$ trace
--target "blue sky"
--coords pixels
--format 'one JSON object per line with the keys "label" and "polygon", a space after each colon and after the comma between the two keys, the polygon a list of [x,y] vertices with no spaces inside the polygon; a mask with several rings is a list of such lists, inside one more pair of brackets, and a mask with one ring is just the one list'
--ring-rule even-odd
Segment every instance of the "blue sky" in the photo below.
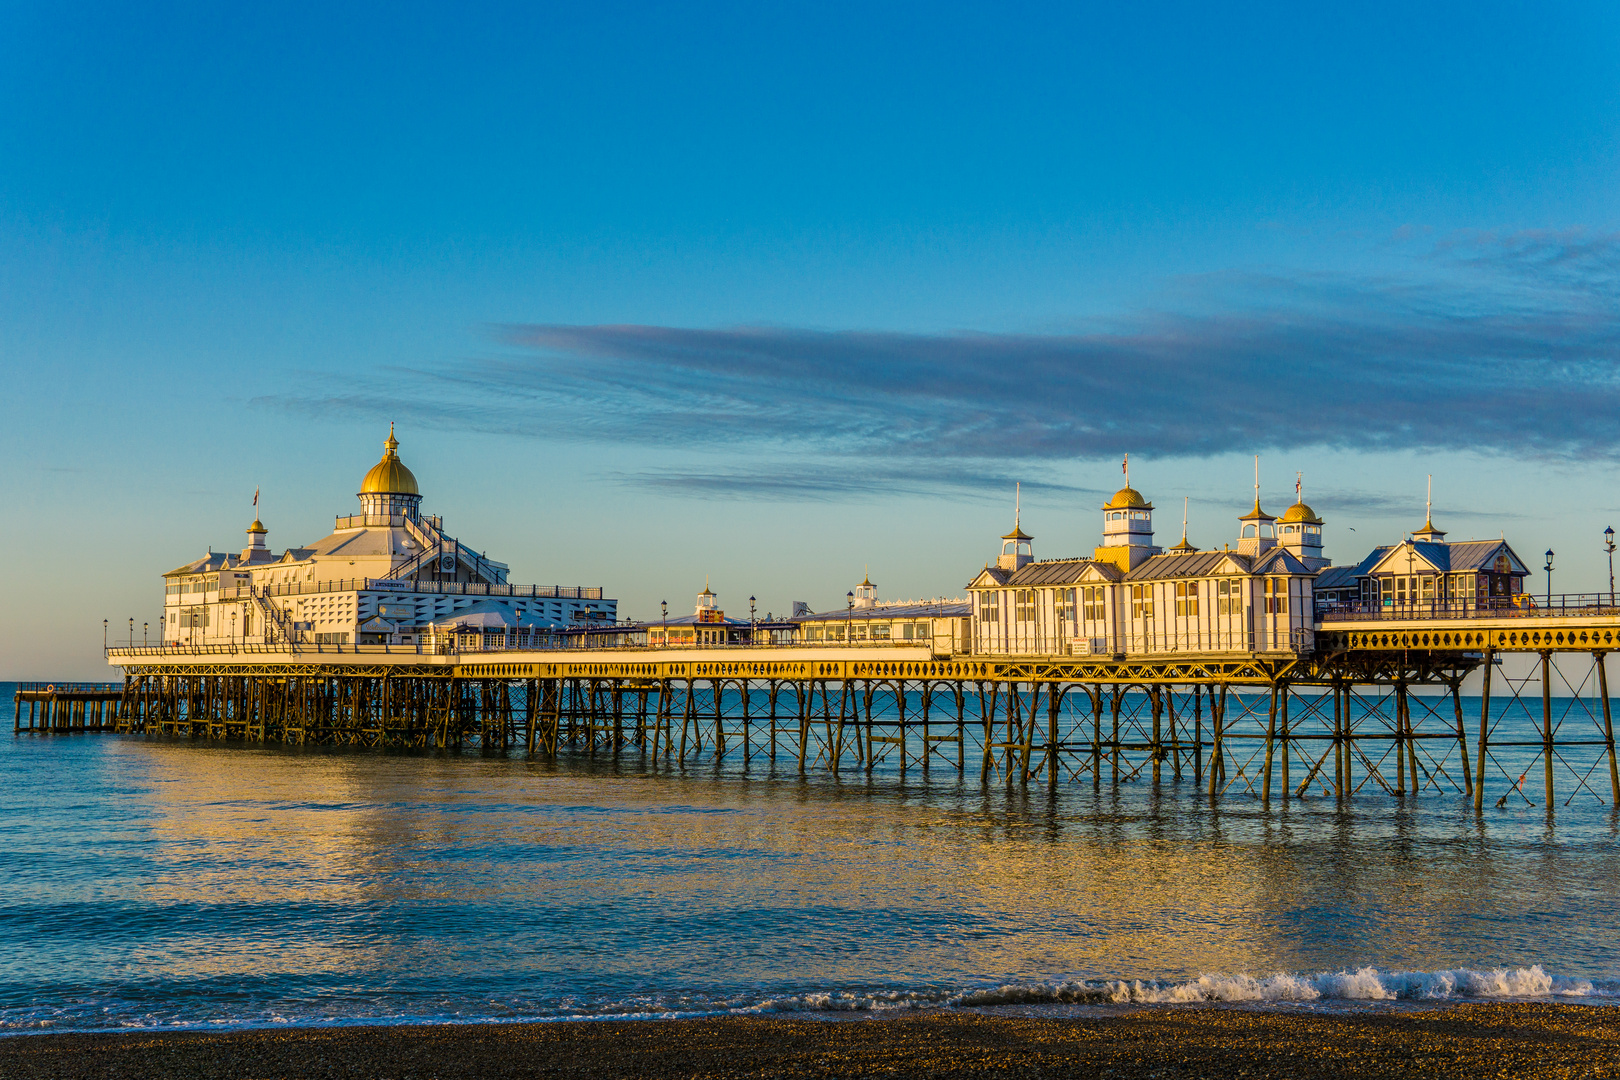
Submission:
{"label": "blue sky", "polygon": [[630,616],[686,606],[709,574],[729,609],[833,605],[868,566],[885,597],[956,594],[1010,522],[1012,482],[1025,481],[1025,523],[1042,557],[1088,551],[1124,451],[1173,542],[1185,497],[1194,544],[1231,540],[1260,453],[1267,506],[1286,504],[1299,470],[1339,562],[1420,524],[1425,476],[1435,474],[1437,522],[1460,536],[1506,534],[1526,558],[1557,548],[1556,589],[1603,588],[1602,527],[1618,524],[1620,241],[1620,16],[1611,5],[1394,5],[1316,12],[1294,5],[882,6],[257,7],[10,4],[0,16],[0,507],[0,550],[13,570],[0,611],[0,679],[94,674],[102,619],[147,621],[161,606],[159,573],[208,548],[240,548],[255,486],[277,547],[323,536],[397,420],[405,459],[453,531],[512,564],[515,580],[604,585]]}

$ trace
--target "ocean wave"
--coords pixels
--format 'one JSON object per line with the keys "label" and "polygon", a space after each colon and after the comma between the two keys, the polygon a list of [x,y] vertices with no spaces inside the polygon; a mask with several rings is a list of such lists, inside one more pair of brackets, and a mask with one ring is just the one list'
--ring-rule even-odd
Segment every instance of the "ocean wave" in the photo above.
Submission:
{"label": "ocean wave", "polygon": [[435,997],[431,999],[383,996],[269,998],[226,1003],[205,994],[176,995],[158,1005],[149,1000],[84,995],[72,1000],[7,1007],[0,1002],[0,1035],[37,1031],[234,1029],[297,1026],[448,1024],[653,1019],[786,1014],[856,1015],[939,1009],[990,1009],[1038,1016],[1060,1006],[1292,1005],[1350,1009],[1389,1002],[1434,1003],[1493,1000],[1620,1002],[1620,981],[1554,976],[1535,964],[1529,967],[1411,972],[1366,967],[1311,974],[1205,974],[1186,980],[1129,980],[1083,979],[952,988],[906,988],[777,992],[647,993],[615,998]]}
{"label": "ocean wave", "polygon": [[1620,999],[1620,981],[1599,981],[1550,975],[1539,964],[1527,968],[1453,969],[1430,972],[1382,971],[1373,966],[1312,974],[1275,973],[1268,976],[1204,974],[1190,980],[1082,980],[969,988],[943,992],[889,991],[869,993],[825,992],[776,997],[732,1012],[774,1012],[797,1011],[842,1012],[929,1008],[1063,1005],[1243,1003],[1379,1002],[1414,1001]]}

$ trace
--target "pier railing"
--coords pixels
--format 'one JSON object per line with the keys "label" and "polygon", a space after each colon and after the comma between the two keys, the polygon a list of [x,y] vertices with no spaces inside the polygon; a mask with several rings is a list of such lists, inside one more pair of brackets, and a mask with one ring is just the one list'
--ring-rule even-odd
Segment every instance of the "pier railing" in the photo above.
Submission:
{"label": "pier railing", "polygon": [[603,598],[603,589],[599,587],[578,587],[442,582],[360,578],[313,582],[296,582],[227,588],[220,590],[221,600],[246,599],[256,590],[259,596],[274,597],[336,592],[367,591],[448,595],[467,595],[599,600]]}
{"label": "pier railing", "polygon": [[1484,619],[1554,617],[1600,617],[1620,614],[1615,598],[1608,593],[1538,594],[1521,593],[1511,598],[1490,598],[1485,600],[1358,602],[1334,606],[1318,612],[1318,622],[1365,621],[1417,621],[1433,619]]}

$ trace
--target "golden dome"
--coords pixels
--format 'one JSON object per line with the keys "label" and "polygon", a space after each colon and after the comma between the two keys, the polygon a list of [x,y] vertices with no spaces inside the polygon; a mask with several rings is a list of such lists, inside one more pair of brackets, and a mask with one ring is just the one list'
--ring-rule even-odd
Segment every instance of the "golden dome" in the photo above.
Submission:
{"label": "golden dome", "polygon": [[1151,505],[1146,502],[1139,492],[1128,486],[1119,490],[1103,508],[1104,510],[1113,509],[1138,508],[1152,509]]}
{"label": "golden dome", "polygon": [[1289,507],[1278,520],[1283,523],[1302,523],[1319,525],[1324,523],[1318,518],[1310,507],[1302,502],[1298,502]]}
{"label": "golden dome", "polygon": [[385,453],[381,460],[369,470],[364,479],[359,494],[397,494],[420,495],[415,476],[400,460],[396,452],[398,445],[391,422],[389,435],[385,443]]}
{"label": "golden dome", "polygon": [[245,531],[249,534],[266,534],[268,530],[257,517],[250,526]]}

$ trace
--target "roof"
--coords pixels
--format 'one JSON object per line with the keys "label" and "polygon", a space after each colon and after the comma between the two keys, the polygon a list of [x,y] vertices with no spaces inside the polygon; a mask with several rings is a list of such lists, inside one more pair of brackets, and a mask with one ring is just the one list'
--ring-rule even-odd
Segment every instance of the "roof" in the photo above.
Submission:
{"label": "roof", "polygon": [[220,552],[216,553],[212,552],[206,555],[165,573],[164,577],[211,572],[226,568],[235,564],[235,560],[228,553]]}
{"label": "roof", "polygon": [[1023,532],[1020,527],[1015,525],[1015,529],[1008,534],[1004,534],[1001,538],[1004,540],[1011,540],[1028,541],[1033,539],[1033,537]]}
{"label": "roof", "polygon": [[1300,523],[1320,525],[1324,523],[1307,504],[1300,501],[1287,508],[1279,520],[1285,523]]}
{"label": "roof", "polygon": [[1029,563],[1015,571],[1004,584],[1016,587],[1043,586],[1077,583],[1093,567],[1110,581],[1117,581],[1122,576],[1118,568],[1112,564],[1084,558],[1063,558]]}
{"label": "roof", "polygon": [[1006,584],[1011,575],[1012,571],[999,567],[986,566],[973,580],[968,583],[967,588],[984,587],[998,587]]}
{"label": "roof", "polygon": [[[1529,572],[1505,540],[1468,541],[1449,543],[1438,541],[1409,541],[1414,554],[1434,567],[1437,572],[1462,572],[1491,570],[1498,553],[1506,553],[1510,562],[1510,574],[1526,576]],[[1393,553],[1406,545],[1383,545],[1374,550],[1356,566],[1356,576],[1368,576]],[[1394,567],[1390,572],[1404,571]]]}
{"label": "roof", "polygon": [[939,601],[895,604],[841,611],[835,611],[796,617],[790,621],[797,624],[853,621],[864,621],[934,617],[969,617],[973,605],[967,600],[941,600]]}
{"label": "roof", "polygon": [[1273,521],[1277,520],[1262,509],[1258,498],[1256,498],[1255,504],[1249,513],[1241,517],[1240,521],[1260,520]]}
{"label": "roof", "polygon": [[420,494],[414,474],[398,459],[396,451],[398,444],[391,424],[382,459],[367,472],[360,489],[360,494],[382,493],[416,495]]}
{"label": "roof", "polygon": [[1281,574],[1307,576],[1313,572],[1284,549],[1277,547],[1256,556],[1248,556],[1230,550],[1184,553],[1171,552],[1151,557],[1124,576],[1124,581],[1133,582],[1151,580],[1256,574]]}
{"label": "roof", "polygon": [[544,619],[526,611],[521,614],[511,605],[511,601],[484,600],[453,612],[445,618],[433,620],[431,626],[442,629],[457,627],[474,628],[522,627],[527,628],[557,628],[564,624],[556,620]]}
{"label": "roof", "polygon": [[647,627],[659,627],[668,626],[673,627],[697,625],[721,627],[722,626],[745,626],[750,625],[749,620],[728,617],[700,619],[697,615],[672,616],[667,619],[648,620],[640,624]]}
{"label": "roof", "polygon": [[1314,586],[1315,590],[1356,587],[1359,565],[1354,564],[1345,566],[1327,567],[1320,571],[1315,579]]}
{"label": "roof", "polygon": [[1118,490],[1110,500],[1101,508],[1105,510],[1114,509],[1139,508],[1149,510],[1153,509],[1152,505],[1146,502],[1140,493],[1133,488],[1127,486]]}

